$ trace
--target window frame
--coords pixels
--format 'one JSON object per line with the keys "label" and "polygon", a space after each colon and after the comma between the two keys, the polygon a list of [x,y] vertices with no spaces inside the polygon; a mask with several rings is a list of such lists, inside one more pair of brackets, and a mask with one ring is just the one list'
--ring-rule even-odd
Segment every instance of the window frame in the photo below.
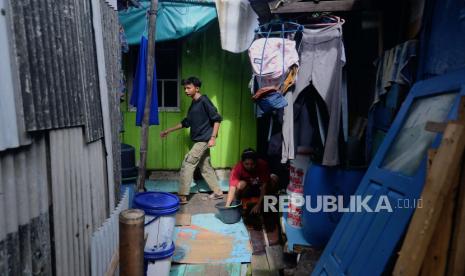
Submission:
{"label": "window frame", "polygon": [[[162,92],[161,90],[162,96],[161,95],[162,102],[157,104],[159,104],[158,111],[161,112],[181,112],[180,89],[180,85],[181,79],[180,74],[181,70],[180,57],[180,44],[178,40],[176,40],[175,45],[176,43],[175,52],[176,52],[177,78],[175,79],[165,79],[161,78],[161,79],[157,78],[157,82],[160,81],[162,82]],[[166,81],[176,81],[176,86],[177,100],[176,107],[165,107],[165,89],[164,91]],[[157,92],[160,93],[160,91]]]}
{"label": "window frame", "polygon": [[[176,58],[177,78],[169,79],[158,79],[157,77],[157,82],[162,80],[162,91],[157,91],[158,93],[162,93],[162,102],[159,102],[158,112],[163,112],[172,113],[181,112],[181,99],[180,88],[181,78],[180,74],[181,70],[181,62],[180,64],[181,59],[180,54],[181,56],[181,43],[176,39],[175,46]],[[165,93],[164,88],[165,81],[176,81],[177,105],[176,107],[165,107],[164,104]],[[127,112],[137,112],[137,107],[133,106],[129,103],[129,100],[132,95],[132,89],[133,85],[131,85],[129,90],[127,88],[127,100],[126,107]],[[135,61],[133,66],[137,66],[137,61]],[[137,59],[138,55],[133,56]],[[133,77],[129,80],[134,81]],[[135,74],[135,69],[134,72],[130,72]],[[129,88],[129,84],[128,87]]]}

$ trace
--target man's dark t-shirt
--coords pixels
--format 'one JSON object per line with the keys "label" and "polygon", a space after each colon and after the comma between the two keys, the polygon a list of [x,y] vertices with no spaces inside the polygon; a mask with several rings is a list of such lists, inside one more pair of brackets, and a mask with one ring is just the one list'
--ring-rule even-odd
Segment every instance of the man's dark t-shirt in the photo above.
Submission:
{"label": "man's dark t-shirt", "polygon": [[186,118],[182,120],[181,124],[185,128],[190,128],[190,134],[192,141],[197,142],[205,142],[209,141],[212,135],[213,129],[213,124],[216,122],[221,122],[222,118],[219,114],[217,109],[206,95],[201,95],[197,100],[193,100],[187,114]]}

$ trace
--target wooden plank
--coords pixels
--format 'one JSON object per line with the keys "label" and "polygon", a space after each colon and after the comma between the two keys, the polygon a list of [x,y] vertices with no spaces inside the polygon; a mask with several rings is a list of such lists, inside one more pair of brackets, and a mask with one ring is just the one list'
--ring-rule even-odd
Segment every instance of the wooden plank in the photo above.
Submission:
{"label": "wooden plank", "polygon": [[444,132],[445,128],[446,130],[447,123],[436,122],[428,121],[426,124],[425,129],[426,131],[440,133]]}
{"label": "wooden plank", "polygon": [[274,6],[271,11],[273,13],[293,13],[316,12],[328,12],[345,11],[349,11],[358,10],[363,8],[362,1],[360,0],[336,0],[332,1],[321,1],[317,3],[312,1],[306,2],[293,2],[277,8],[275,10]]}
{"label": "wooden plank", "polygon": [[271,245],[271,246],[280,244],[280,237],[279,224],[279,220],[276,220],[276,224],[272,224],[274,225],[270,228],[272,229],[266,229],[266,236],[268,240],[269,245]]}
{"label": "wooden plank", "polygon": [[276,272],[274,272],[270,269],[266,254],[262,254],[258,255],[252,255],[251,265],[252,267],[252,275],[254,276],[275,275],[276,275]]}
{"label": "wooden plank", "polygon": [[436,226],[447,196],[453,183],[453,177],[449,177],[455,174],[458,170],[465,146],[465,125],[460,123],[450,122],[445,131],[439,148],[430,170],[428,173],[422,195],[424,206],[428,206],[428,208],[418,208],[415,212],[409,227],[393,273],[393,275],[418,275]]}
{"label": "wooden plank", "polygon": [[447,271],[447,275],[465,275],[465,262],[462,260],[465,260],[465,243],[463,242],[465,239],[465,163],[463,163],[461,172],[462,173],[459,185],[459,193],[456,207],[456,211],[454,223],[453,228],[453,234],[450,253],[449,261]]}
{"label": "wooden plank", "polygon": [[[265,230],[265,226],[262,221],[262,229],[265,242],[266,245],[265,250],[270,270],[278,270],[284,268],[283,255],[283,250],[282,246],[278,244],[270,246],[269,236],[269,233]],[[275,231],[270,232],[271,236],[275,238],[275,243],[279,242],[278,231],[278,227],[275,227]]]}
{"label": "wooden plank", "polygon": [[458,171],[454,179],[454,186],[452,191],[448,195],[437,225],[433,237],[435,237],[430,244],[427,251],[428,253],[425,257],[421,270],[421,276],[438,276],[445,275],[447,262],[447,258],[452,234],[452,226],[455,202],[456,190],[460,175]]}
{"label": "wooden plank", "polygon": [[279,270],[284,268],[285,266],[283,259],[283,247],[280,245],[272,245],[274,246],[270,246],[266,247],[266,253],[270,269],[273,270]]}

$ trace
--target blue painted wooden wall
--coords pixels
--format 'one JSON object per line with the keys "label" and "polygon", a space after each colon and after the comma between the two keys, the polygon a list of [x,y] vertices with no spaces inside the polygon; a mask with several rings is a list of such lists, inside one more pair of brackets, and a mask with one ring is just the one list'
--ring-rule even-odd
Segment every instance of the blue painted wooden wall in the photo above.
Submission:
{"label": "blue painted wooden wall", "polygon": [[424,15],[423,32],[421,39],[420,62],[418,79],[426,79],[431,77],[441,75],[465,67],[465,1],[461,0],[429,0],[427,3]]}

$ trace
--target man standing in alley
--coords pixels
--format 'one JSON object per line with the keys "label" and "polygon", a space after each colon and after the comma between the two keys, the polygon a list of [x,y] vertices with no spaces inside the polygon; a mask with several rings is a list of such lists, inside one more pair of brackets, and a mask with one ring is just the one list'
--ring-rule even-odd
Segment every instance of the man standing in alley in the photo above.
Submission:
{"label": "man standing in alley", "polygon": [[194,144],[183,160],[180,175],[180,185],[178,193],[181,204],[187,203],[187,197],[190,191],[190,187],[195,169],[199,166],[202,175],[208,185],[213,192],[209,197],[211,199],[219,199],[223,198],[223,193],[219,186],[218,181],[210,160],[210,148],[216,145],[216,139],[222,119],[217,109],[206,95],[200,94],[201,81],[196,77],[190,77],[181,81],[186,95],[192,98],[192,102],[190,106],[186,117],[178,124],[161,132],[160,135],[163,139],[171,132],[184,128],[190,128],[190,137]]}

